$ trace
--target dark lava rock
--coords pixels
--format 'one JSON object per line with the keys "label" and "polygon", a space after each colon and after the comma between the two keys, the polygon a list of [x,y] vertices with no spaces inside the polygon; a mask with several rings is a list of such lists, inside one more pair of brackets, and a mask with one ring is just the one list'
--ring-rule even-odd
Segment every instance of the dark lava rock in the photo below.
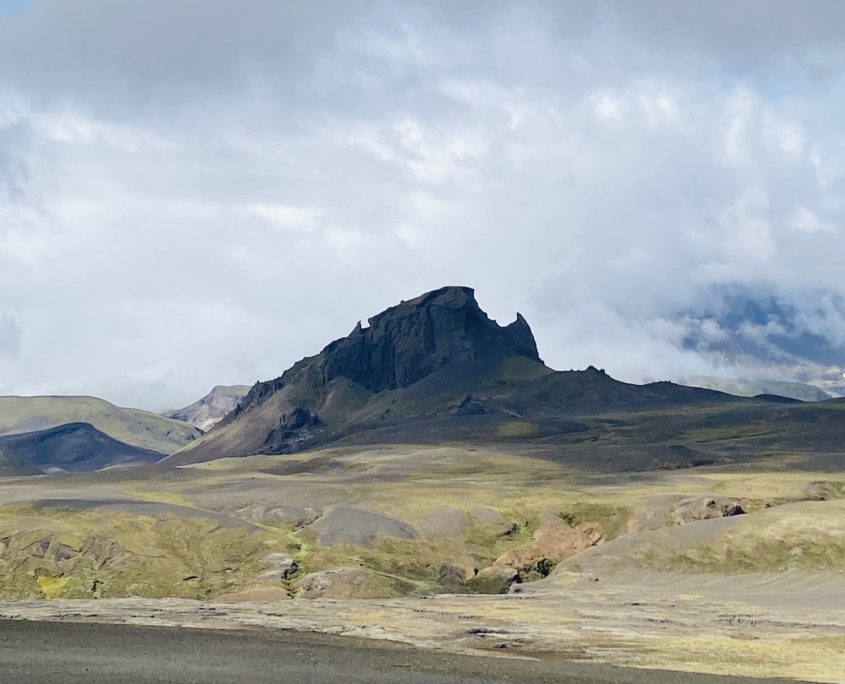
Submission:
{"label": "dark lava rock", "polygon": [[521,356],[540,361],[534,337],[525,319],[519,313],[515,322],[502,328],[481,310],[475,299],[473,289],[466,287],[444,287],[393,307],[370,319],[367,329],[358,325],[349,336],[331,343],[323,352],[323,377],[326,382],[339,377],[347,378],[375,392],[409,386],[448,364],[477,361],[496,357]]}

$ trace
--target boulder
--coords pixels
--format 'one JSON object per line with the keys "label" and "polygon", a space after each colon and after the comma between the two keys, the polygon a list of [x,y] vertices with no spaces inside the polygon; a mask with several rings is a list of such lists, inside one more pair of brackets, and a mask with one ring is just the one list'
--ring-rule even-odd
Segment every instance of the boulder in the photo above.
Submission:
{"label": "boulder", "polygon": [[293,576],[300,569],[295,559],[288,555],[283,553],[271,553],[264,557],[261,562],[267,569],[258,575],[258,579],[269,579],[286,580]]}
{"label": "boulder", "polygon": [[464,593],[467,587],[465,571],[461,567],[445,564],[439,568],[439,582],[444,589],[450,593]]}

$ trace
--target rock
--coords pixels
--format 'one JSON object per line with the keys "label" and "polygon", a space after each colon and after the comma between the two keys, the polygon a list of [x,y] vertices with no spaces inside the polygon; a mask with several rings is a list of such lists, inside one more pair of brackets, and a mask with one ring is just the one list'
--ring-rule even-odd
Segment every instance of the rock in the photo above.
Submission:
{"label": "rock", "polygon": [[473,578],[469,579],[466,583],[467,588],[474,593],[495,594],[508,593],[510,586],[519,580],[519,574],[515,568],[495,564],[481,570]]}
{"label": "rock", "polygon": [[373,391],[407,387],[448,364],[474,361],[495,356],[501,357],[522,356],[539,361],[535,340],[525,319],[519,313],[515,322],[502,328],[479,308],[471,287],[444,287],[393,307],[370,319],[368,327],[357,326],[350,335],[328,345],[323,352],[323,376],[325,383],[343,376]]}
{"label": "rock", "polygon": [[741,499],[730,497],[714,496],[716,497],[695,497],[682,500],[672,512],[671,516],[676,524],[685,524],[697,521],[723,517],[728,517],[744,514],[747,503]]}
{"label": "rock", "polygon": [[354,566],[343,566],[327,570],[309,573],[303,577],[298,586],[297,593],[300,598],[378,598],[394,596],[397,592],[390,582],[373,571],[366,568]]}
{"label": "rock", "polygon": [[313,436],[312,428],[320,425],[319,417],[303,407],[295,407],[291,412],[282,414],[277,427],[270,431],[265,439],[269,443],[281,443],[293,439],[300,441],[305,441]]}
{"label": "rock", "polygon": [[439,574],[439,582],[447,592],[454,593],[462,593],[466,591],[466,584],[465,571],[461,568],[453,565],[445,564],[440,567]]}
{"label": "rock", "polygon": [[534,532],[532,544],[523,548],[509,551],[503,554],[495,561],[494,566],[513,569],[525,580],[537,579],[548,576],[557,564],[563,559],[581,552],[605,541],[599,524],[590,522],[581,523],[573,527],[558,519],[544,521]]}
{"label": "rock", "polygon": [[491,412],[481,401],[468,394],[461,401],[451,412],[455,415],[463,416],[472,415],[483,415]]}
{"label": "rock", "polygon": [[293,576],[300,569],[295,559],[288,555],[283,553],[271,553],[264,557],[260,562],[268,568],[257,576],[260,579],[271,579],[286,580]]}

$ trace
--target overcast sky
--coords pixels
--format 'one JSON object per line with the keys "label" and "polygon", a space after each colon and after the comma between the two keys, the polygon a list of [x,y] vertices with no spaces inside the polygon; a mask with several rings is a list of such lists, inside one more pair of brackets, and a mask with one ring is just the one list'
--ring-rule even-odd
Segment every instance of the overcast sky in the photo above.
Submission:
{"label": "overcast sky", "polygon": [[388,306],[447,283],[473,286],[482,307],[504,325],[520,310],[532,325],[543,358],[556,369],[602,366],[617,377],[634,381],[739,372],[725,353],[684,343],[691,329],[717,340],[719,323],[702,326],[698,313],[718,309],[725,286],[769,295],[797,307],[799,327],[845,347],[843,197],[845,165],[845,2],[806,1],[434,2],[282,2],[278,0],[0,0],[0,394],[95,394],[120,404],[161,409],[191,402],[216,384],[266,380]]}

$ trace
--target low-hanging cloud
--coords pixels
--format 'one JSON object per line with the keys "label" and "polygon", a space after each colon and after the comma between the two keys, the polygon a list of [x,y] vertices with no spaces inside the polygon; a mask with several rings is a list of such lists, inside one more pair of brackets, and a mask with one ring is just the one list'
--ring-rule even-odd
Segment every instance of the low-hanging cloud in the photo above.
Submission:
{"label": "low-hanging cloud", "polygon": [[714,314],[730,284],[795,306],[790,324],[824,340],[834,355],[845,346],[841,317],[818,313],[815,300],[839,301],[845,294],[840,255],[843,249],[843,13],[842,3],[671,3],[321,3],[319,11],[294,3],[228,1],[124,3],[35,0],[0,18],[0,237],[0,289],[27,317],[27,346],[0,359],[4,391],[97,393],[122,403],[161,408],[186,402],[214,384],[268,378],[386,306],[442,284],[474,285],[482,306],[503,321],[520,309],[532,324],[545,360],[559,369],[596,364],[629,381],[736,372],[737,357],[726,344],[701,340],[741,334]]}

